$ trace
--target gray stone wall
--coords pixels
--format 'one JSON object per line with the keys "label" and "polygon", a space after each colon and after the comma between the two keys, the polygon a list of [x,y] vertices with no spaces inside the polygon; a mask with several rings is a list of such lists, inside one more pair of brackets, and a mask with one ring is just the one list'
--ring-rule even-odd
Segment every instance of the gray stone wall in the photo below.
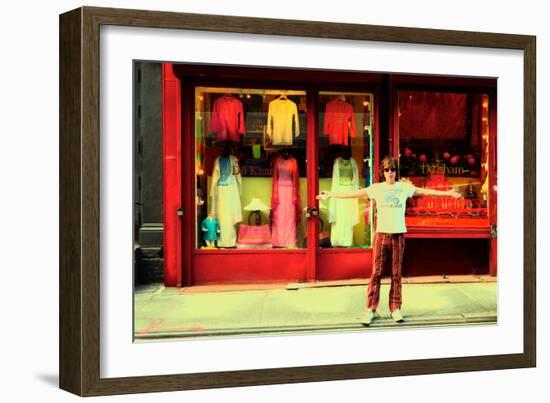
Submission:
{"label": "gray stone wall", "polygon": [[163,281],[163,261],[162,172],[162,109],[161,86],[161,63],[135,62],[134,67],[134,170],[134,228],[135,284],[142,284],[152,282]]}

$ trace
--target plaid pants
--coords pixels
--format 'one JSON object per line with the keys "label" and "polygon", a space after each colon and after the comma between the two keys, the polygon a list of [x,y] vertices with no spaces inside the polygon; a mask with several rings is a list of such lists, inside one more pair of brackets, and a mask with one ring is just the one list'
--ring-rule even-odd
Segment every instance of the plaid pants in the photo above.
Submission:
{"label": "plaid pants", "polygon": [[368,287],[367,296],[367,306],[376,312],[379,302],[381,277],[389,259],[391,259],[391,284],[389,298],[389,307],[391,312],[401,307],[402,300],[401,283],[402,265],[405,242],[403,233],[396,234],[384,233],[375,233],[374,237],[373,258],[373,268]]}

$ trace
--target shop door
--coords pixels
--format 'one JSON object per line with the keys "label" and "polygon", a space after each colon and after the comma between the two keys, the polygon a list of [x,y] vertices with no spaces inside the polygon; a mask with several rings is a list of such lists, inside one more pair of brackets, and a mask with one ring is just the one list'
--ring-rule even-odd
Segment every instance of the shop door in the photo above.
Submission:
{"label": "shop door", "polygon": [[[318,96],[318,113],[319,129],[317,134],[318,164],[318,173],[317,178],[319,191],[328,191],[334,193],[349,193],[368,186],[373,183],[377,158],[376,154],[377,132],[374,124],[376,111],[373,92],[319,91]],[[373,208],[370,200],[363,199],[332,199],[320,201],[318,206],[319,218],[319,239],[316,251],[316,281],[327,281],[369,278],[372,264]]]}

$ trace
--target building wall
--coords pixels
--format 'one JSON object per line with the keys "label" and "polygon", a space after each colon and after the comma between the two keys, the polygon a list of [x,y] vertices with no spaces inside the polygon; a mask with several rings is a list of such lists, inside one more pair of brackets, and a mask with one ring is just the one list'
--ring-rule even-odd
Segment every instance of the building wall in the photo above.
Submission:
{"label": "building wall", "polygon": [[136,62],[134,66],[135,97],[134,114],[135,119],[134,142],[135,151],[134,156],[134,231],[135,283],[140,284],[163,281],[163,243],[162,196],[162,114],[161,91],[161,63],[152,63]]}

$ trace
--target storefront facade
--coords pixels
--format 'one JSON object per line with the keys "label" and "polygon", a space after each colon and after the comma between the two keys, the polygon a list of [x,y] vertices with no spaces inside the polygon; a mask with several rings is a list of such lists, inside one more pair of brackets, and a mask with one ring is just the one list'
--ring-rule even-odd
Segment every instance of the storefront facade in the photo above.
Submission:
{"label": "storefront facade", "polygon": [[423,77],[351,72],[174,64],[162,64],[162,74],[164,268],[164,281],[167,286],[185,286],[213,284],[280,283],[327,281],[369,278],[372,264],[372,242],[375,225],[375,206],[368,200],[335,200],[319,202],[315,197],[320,191],[345,192],[365,187],[379,180],[379,162],[384,155],[392,155],[400,160],[400,176],[418,186],[441,188],[455,186],[466,198],[456,205],[447,200],[413,199],[407,209],[408,240],[405,254],[404,275],[496,273],[496,141],[496,80]]}

